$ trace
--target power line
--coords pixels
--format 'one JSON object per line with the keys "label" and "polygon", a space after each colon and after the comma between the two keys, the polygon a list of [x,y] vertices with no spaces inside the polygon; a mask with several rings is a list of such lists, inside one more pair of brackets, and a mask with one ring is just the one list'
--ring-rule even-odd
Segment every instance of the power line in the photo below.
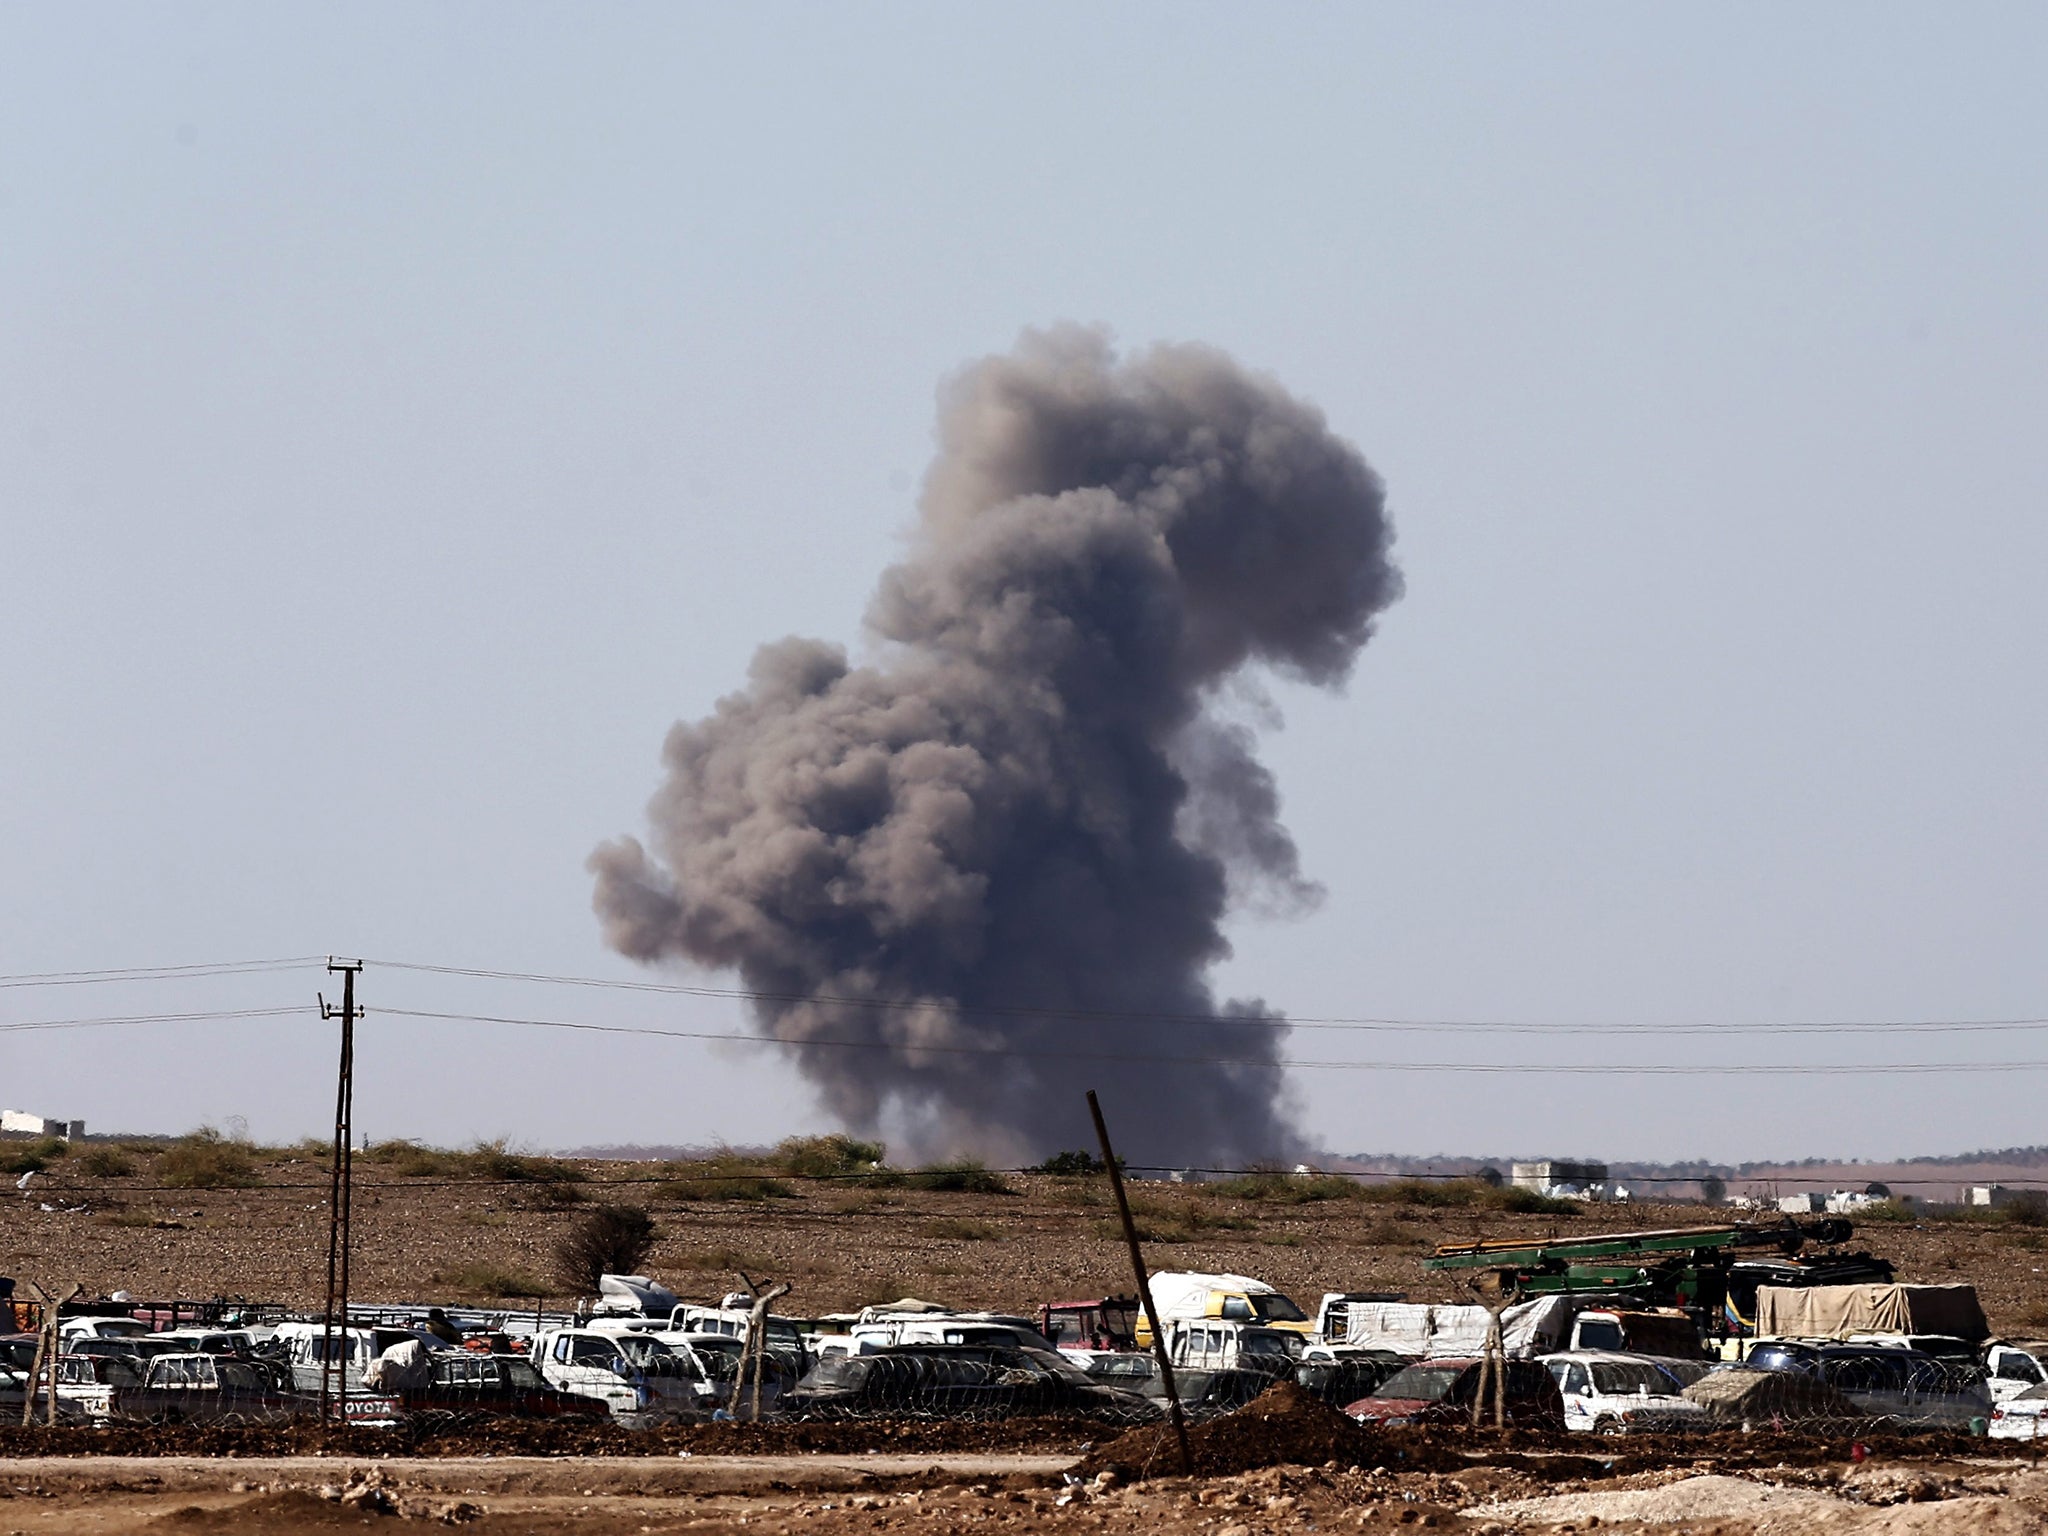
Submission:
{"label": "power line", "polygon": [[914,1044],[823,1038],[807,1039],[494,1015],[384,1007],[368,1011],[380,1015],[440,1021],[478,1023],[618,1035],[720,1042],[999,1058],[1040,1058],[1134,1063],[1165,1066],[1219,1066],[1275,1069],[1504,1074],[1698,1076],[1863,1075],[2002,1072],[2048,1070],[2048,1061],[2000,1062],[1837,1063],[1778,1065],[1739,1063],[1692,1065],[1374,1061],[1178,1056],[1153,1053]]}
{"label": "power line", "polygon": [[279,959],[219,962],[183,965],[0,975],[0,988],[46,987],[200,979],[214,977],[264,974],[300,968],[324,961],[324,956]]}
{"label": "power line", "polygon": [[[1037,1017],[1096,1022],[1152,1022],[1282,1029],[1318,1029],[1399,1032],[1452,1030],[1477,1032],[1656,1036],[1697,1034],[1898,1032],[1927,1033],[2024,1030],[2048,1027],[2048,1016],[1986,1019],[1804,1020],[1661,1024],[1361,1016],[1299,1016],[1099,1009],[976,1003],[968,1012],[989,1017]],[[374,959],[368,963],[388,969],[447,976],[727,1000],[792,1004],[812,1003],[884,1011],[918,1011],[932,1006],[929,1000],[705,986],[452,966]]]}
{"label": "power line", "polygon": [[65,1019],[0,1022],[0,1032],[20,1032],[76,1029],[170,1023],[203,1022],[277,1017],[310,1013],[312,1008],[304,1004],[292,1006],[129,1015]]}

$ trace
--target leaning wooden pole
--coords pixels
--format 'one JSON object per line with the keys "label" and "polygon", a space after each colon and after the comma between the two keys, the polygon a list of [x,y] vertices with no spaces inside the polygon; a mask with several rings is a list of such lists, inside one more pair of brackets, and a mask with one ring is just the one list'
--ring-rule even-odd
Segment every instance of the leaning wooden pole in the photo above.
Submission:
{"label": "leaning wooden pole", "polygon": [[1193,1459],[1182,1406],[1176,1390],[1167,1338],[1154,1304],[1147,1271],[1117,1162],[1096,1093],[1089,1089],[1087,1098],[1102,1157],[1115,1199],[1143,1311],[1152,1332],[1153,1347],[1178,1448],[1182,1475],[1193,1475]]}

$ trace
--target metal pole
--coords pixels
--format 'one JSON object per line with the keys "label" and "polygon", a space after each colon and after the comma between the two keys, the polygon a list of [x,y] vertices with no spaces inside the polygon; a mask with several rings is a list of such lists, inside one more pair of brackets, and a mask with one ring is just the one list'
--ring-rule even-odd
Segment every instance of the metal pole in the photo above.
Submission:
{"label": "metal pole", "polygon": [[1109,1177],[1144,1313],[1152,1332],[1154,1352],[1166,1397],[1170,1418],[1178,1446],[1182,1475],[1193,1474],[1193,1460],[1182,1407],[1176,1391],[1166,1334],[1157,1315],[1142,1254],[1117,1162],[1095,1090],[1087,1091],[1087,1100],[1098,1138],[1102,1158]]}
{"label": "metal pole", "polygon": [[348,1347],[347,1316],[348,1274],[350,1242],[349,1221],[352,1199],[352,1093],[354,1001],[354,981],[362,962],[329,959],[328,972],[342,974],[344,990],[339,1010],[320,1000],[323,1019],[339,1019],[341,1025],[334,1140],[330,1184],[330,1223],[327,1265],[327,1294],[322,1337],[320,1408],[323,1423],[332,1420],[337,1386],[345,1407],[347,1384],[345,1360],[336,1359],[336,1327],[339,1314],[340,1342],[344,1354]]}

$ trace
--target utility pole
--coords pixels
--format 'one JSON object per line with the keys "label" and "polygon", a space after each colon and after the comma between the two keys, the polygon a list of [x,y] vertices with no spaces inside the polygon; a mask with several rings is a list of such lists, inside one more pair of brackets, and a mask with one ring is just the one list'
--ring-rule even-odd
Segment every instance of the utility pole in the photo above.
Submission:
{"label": "utility pole", "polygon": [[[323,994],[318,994],[323,1020],[340,1020],[340,1050],[330,1191],[330,1224],[327,1267],[327,1290],[321,1373],[321,1415],[323,1423],[329,1422],[338,1396],[344,1416],[347,1388],[346,1360],[350,1349],[347,1319],[351,1241],[350,1226],[352,1199],[352,1122],[354,1023],[359,1014],[355,1002],[355,979],[362,969],[362,961],[329,958],[327,970],[343,977],[343,997],[339,1008],[327,1004]],[[341,1359],[336,1357],[337,1318]]]}
{"label": "utility pole", "polygon": [[1102,1155],[1114,1195],[1144,1314],[1151,1328],[1154,1352],[1176,1441],[1183,1475],[1193,1475],[1193,1460],[1182,1406],[1175,1386],[1167,1337],[1156,1310],[1140,1245],[1122,1181],[1120,1167],[1113,1152],[1106,1124],[1095,1093],[1091,1088],[1086,1095]]}

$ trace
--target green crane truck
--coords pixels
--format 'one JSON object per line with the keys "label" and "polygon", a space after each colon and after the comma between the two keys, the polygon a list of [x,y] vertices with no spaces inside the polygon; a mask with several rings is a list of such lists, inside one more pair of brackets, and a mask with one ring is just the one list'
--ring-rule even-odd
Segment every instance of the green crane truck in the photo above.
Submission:
{"label": "green crane truck", "polygon": [[[1755,1293],[1759,1285],[1811,1286],[1891,1281],[1893,1265],[1866,1252],[1846,1253],[1839,1248],[1854,1234],[1849,1222],[1830,1218],[1802,1224],[1788,1218],[1780,1223],[1747,1223],[1543,1239],[1493,1239],[1441,1246],[1424,1263],[1427,1270],[1492,1272],[1504,1293],[1522,1297],[1565,1294],[1611,1296],[1618,1302],[1686,1309],[1708,1337],[1745,1337],[1754,1333]],[[1810,1244],[1826,1251],[1807,1252]]]}

